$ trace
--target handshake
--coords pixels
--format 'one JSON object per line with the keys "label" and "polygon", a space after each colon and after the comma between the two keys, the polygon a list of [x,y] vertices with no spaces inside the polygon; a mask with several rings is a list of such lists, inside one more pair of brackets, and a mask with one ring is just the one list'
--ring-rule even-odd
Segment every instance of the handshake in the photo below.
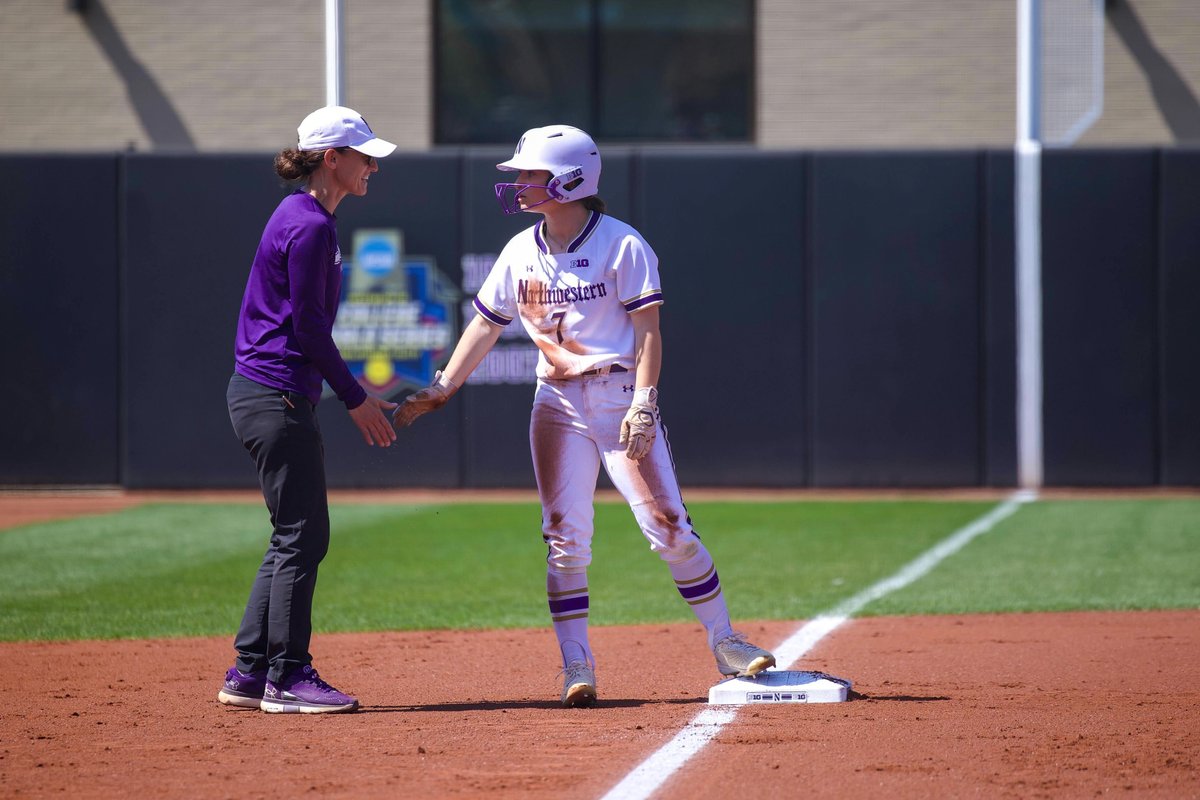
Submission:
{"label": "handshake", "polygon": [[441,408],[459,388],[439,371],[435,373],[433,384],[409,396],[397,407],[392,416],[393,425],[397,428],[405,428],[422,415]]}

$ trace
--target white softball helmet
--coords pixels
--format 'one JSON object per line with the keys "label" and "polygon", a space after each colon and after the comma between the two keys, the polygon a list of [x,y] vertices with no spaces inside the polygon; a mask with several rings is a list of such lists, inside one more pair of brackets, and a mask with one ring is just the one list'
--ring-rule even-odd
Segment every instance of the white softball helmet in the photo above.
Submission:
{"label": "white softball helmet", "polygon": [[[499,170],[511,172],[545,170],[550,171],[551,177],[546,185],[530,184],[499,183],[495,185],[497,199],[507,215],[522,211],[517,197],[524,189],[532,187],[547,189],[548,199],[525,208],[527,210],[552,199],[560,203],[571,202],[597,194],[601,168],[601,159],[596,144],[587,133],[575,127],[564,125],[552,125],[528,130],[517,144],[512,158],[497,165]],[[511,188],[512,197],[507,196]]]}

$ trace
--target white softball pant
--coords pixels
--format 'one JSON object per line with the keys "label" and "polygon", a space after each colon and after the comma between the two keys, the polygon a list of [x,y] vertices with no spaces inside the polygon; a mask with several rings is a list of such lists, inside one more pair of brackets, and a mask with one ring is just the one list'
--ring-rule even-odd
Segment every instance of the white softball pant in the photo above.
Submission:
{"label": "white softball pant", "polygon": [[624,446],[618,443],[621,423],[630,406],[635,386],[633,372],[558,380],[538,380],[531,418],[530,437],[533,462],[543,510],[543,536],[549,548],[547,560],[552,569],[565,573],[585,571],[591,559],[591,544],[594,527],[594,498],[599,467],[602,462],[613,484],[629,504],[637,522],[651,549],[668,563],[686,560],[697,552],[697,541],[681,497],[670,451],[661,420],[657,420],[657,435],[648,455],[639,463],[626,458]]}

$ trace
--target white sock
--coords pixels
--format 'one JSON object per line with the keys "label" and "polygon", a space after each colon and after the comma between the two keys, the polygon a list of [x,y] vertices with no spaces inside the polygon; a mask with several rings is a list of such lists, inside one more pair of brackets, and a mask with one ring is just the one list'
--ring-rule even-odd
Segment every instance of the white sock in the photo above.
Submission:
{"label": "white sock", "polygon": [[548,603],[555,633],[558,641],[564,668],[572,661],[582,660],[594,667],[595,663],[588,639],[588,623],[589,601],[586,572],[564,573],[548,568],[546,580]]}
{"label": "white sock", "polygon": [[667,564],[680,594],[691,607],[696,616],[706,629],[709,647],[712,648],[715,642],[733,633],[728,611],[721,588],[719,577],[710,555],[702,543],[697,542],[699,551],[687,560]]}

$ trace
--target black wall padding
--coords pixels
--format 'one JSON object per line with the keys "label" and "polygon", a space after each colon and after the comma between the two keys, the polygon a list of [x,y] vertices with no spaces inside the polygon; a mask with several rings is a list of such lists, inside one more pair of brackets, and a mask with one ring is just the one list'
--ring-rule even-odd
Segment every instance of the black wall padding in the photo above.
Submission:
{"label": "black wall padding", "polygon": [[122,343],[125,432],[122,481],[127,487],[216,486],[254,485],[254,468],[232,432],[225,403],[225,390],[232,371],[233,339],[244,285],[262,227],[285,190],[273,170],[270,157],[234,156],[215,157],[132,155],[125,157],[125,255],[122,289],[124,320]]}
{"label": "black wall padding", "polygon": [[712,156],[656,154],[643,156],[638,166],[637,225],[659,255],[665,302],[660,311],[664,346],[660,404],[681,482],[693,485],[802,485],[808,481],[806,444],[809,407],[807,376],[808,288],[806,284],[806,159],[794,154]]}
{"label": "black wall padding", "polygon": [[[660,256],[664,287],[661,407],[684,486],[838,487],[1011,486],[1016,482],[1013,157],[1010,151],[774,152],[741,148],[606,147],[601,191],[614,215],[639,228]],[[0,213],[0,309],[7,380],[0,396],[0,485],[119,483],[131,488],[253,487],[254,469],[230,428],[225,403],[237,314],[253,255],[266,219],[287,191],[272,169],[272,154],[27,156],[0,157],[18,192]],[[1046,150],[1042,170],[1046,484],[1052,486],[1200,486],[1200,150]],[[368,448],[336,399],[320,403],[331,487],[532,487],[528,431],[532,384],[467,385],[442,412],[420,419],[391,449]],[[432,256],[443,275],[461,286],[463,256],[494,253],[537,216],[501,214],[492,190],[508,148],[450,148],[385,158],[365,198],[348,197],[337,210],[344,253],[360,228],[400,228],[407,254]]]}
{"label": "black wall padding", "polygon": [[813,485],[914,486],[971,485],[981,481],[981,299],[980,162],[975,153],[878,154],[814,155],[812,190],[812,371],[814,386],[812,415]]}
{"label": "black wall padding", "polygon": [[0,171],[7,176],[8,190],[0,218],[0,347],[5,374],[0,401],[0,484],[112,484],[119,481],[119,392],[121,308],[118,297],[118,199],[119,159],[115,156],[22,156],[0,157]]}
{"label": "black wall padding", "polygon": [[1149,485],[1157,482],[1159,299],[1156,159],[1153,152],[1047,151],[1042,158],[1043,219],[1042,225],[1045,481],[1053,485]]}
{"label": "black wall padding", "polygon": [[1160,482],[1169,485],[1200,485],[1200,150],[1164,151],[1160,156],[1160,189],[1159,204],[1161,239],[1160,263],[1161,331],[1161,426],[1159,431],[1162,463]]}

